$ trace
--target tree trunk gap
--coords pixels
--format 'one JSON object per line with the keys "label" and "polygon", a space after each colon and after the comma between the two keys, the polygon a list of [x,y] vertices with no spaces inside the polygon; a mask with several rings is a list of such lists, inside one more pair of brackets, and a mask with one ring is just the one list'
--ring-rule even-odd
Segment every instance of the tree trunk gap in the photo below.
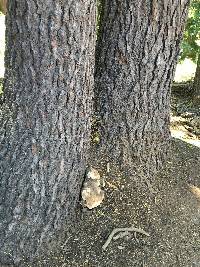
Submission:
{"label": "tree trunk gap", "polygon": [[156,171],[160,169],[165,159],[170,147],[170,133],[169,129],[170,111],[170,90],[178,57],[180,44],[182,37],[183,29],[187,16],[189,1],[171,1],[173,0],[157,1],[142,0],[136,1],[116,1],[102,0],[102,5],[101,9],[102,13],[96,51],[95,90],[95,105],[97,114],[100,114],[99,120],[101,141],[100,142],[100,153],[105,154],[108,162],[114,162],[124,169],[136,170],[141,169],[143,174],[152,176]]}
{"label": "tree trunk gap", "polygon": [[44,1],[32,0],[13,0],[8,2],[8,8],[6,20],[6,40],[7,44],[5,60],[5,80],[4,101],[1,109],[0,128],[1,133],[0,146],[1,153],[0,164],[0,264],[14,264],[19,265],[23,259],[28,261],[41,253],[56,234],[66,228],[67,224],[72,224],[80,194],[80,190],[84,177],[90,140],[90,136],[93,89],[93,77],[95,41],[96,6],[94,0],[58,1],[48,0]]}
{"label": "tree trunk gap", "polygon": [[199,104],[200,106],[200,52],[199,50],[197,64],[195,75],[193,86],[193,96],[194,104],[198,106]]}

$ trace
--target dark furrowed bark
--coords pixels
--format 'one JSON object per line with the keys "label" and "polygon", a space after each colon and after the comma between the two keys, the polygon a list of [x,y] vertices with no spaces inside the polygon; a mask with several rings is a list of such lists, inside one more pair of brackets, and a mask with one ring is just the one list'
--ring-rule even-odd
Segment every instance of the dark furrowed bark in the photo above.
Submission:
{"label": "dark furrowed bark", "polygon": [[179,46],[188,9],[189,1],[151,1],[147,0],[133,1],[113,1],[105,0],[100,30],[99,38],[97,44],[95,84],[96,104],[97,113],[100,113],[101,135],[101,152],[106,154],[108,161],[117,163],[122,167],[129,167],[137,169],[140,165],[146,173],[154,173],[156,169],[159,169],[163,162],[169,149],[170,138],[169,125],[170,95],[170,89],[173,78],[179,50]]}
{"label": "dark furrowed bark", "polygon": [[79,198],[80,188],[83,181],[87,158],[90,136],[90,120],[92,108],[92,97],[95,37],[95,4],[94,0],[59,1],[47,0],[43,1],[29,0],[14,0],[9,2],[7,20],[6,18],[7,27],[6,40],[7,46],[5,62],[6,69],[5,78],[4,103],[2,106],[1,117],[0,170],[0,260],[1,264],[12,262],[19,263],[23,257],[30,259],[42,251],[46,243],[60,231],[73,219]]}

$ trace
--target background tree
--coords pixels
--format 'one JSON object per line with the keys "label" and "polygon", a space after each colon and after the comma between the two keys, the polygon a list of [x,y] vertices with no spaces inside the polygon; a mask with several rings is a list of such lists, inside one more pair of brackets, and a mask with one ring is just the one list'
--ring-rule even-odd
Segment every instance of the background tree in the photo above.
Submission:
{"label": "background tree", "polygon": [[193,87],[193,96],[194,104],[199,105],[200,103],[200,50],[199,48],[198,56],[197,65],[195,75]]}
{"label": "background tree", "polygon": [[189,4],[189,1],[151,1],[147,0],[133,1],[116,1],[105,0],[101,2],[102,4],[102,13],[100,25],[96,56],[95,94],[97,99],[96,104],[97,112],[100,112],[101,128],[101,140],[102,150],[107,156],[108,161],[117,163],[123,167],[128,167],[138,170],[141,165],[141,171],[145,171],[146,175],[159,169],[169,150],[170,137],[169,126],[170,94],[170,89],[173,78],[178,56],[180,42],[182,38],[183,30]]}
{"label": "background tree", "polygon": [[1,152],[0,163],[0,263],[18,263],[23,259],[29,259],[41,253],[50,244],[50,240],[63,230],[67,224],[73,224],[75,213],[86,166],[87,154],[90,136],[90,123],[93,76],[95,37],[95,4],[93,0],[60,1],[48,0],[43,1],[23,0],[13,0],[9,2],[6,23],[6,43],[4,101],[1,108],[0,133],[0,148]]}
{"label": "background tree", "polygon": [[200,4],[199,0],[193,0],[190,7],[189,11],[189,15],[187,21],[184,33],[184,37],[181,46],[181,50],[180,59],[181,61],[185,59],[185,58],[189,58],[194,61],[197,65],[193,86],[194,102],[199,103],[200,95],[200,49],[199,45],[200,37]]}

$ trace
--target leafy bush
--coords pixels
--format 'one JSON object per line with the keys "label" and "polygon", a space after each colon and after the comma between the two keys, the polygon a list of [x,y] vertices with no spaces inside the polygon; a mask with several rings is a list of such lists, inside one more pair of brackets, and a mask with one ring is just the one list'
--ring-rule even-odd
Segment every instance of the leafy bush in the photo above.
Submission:
{"label": "leafy bush", "polygon": [[196,63],[197,62],[198,54],[200,50],[200,1],[198,0],[193,0],[190,7],[189,14],[186,26],[182,43],[181,48],[180,61],[184,60],[185,58],[189,58],[195,62]]}

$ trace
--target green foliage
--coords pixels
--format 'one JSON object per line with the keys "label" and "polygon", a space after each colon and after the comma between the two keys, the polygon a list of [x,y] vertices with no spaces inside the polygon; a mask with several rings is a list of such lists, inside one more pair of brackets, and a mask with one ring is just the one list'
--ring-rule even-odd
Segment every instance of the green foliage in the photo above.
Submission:
{"label": "green foliage", "polygon": [[97,0],[97,32],[98,32],[100,24],[100,17],[102,10],[102,4],[100,0]]}
{"label": "green foliage", "polygon": [[185,59],[185,58],[189,58],[195,62],[197,61],[199,50],[200,52],[200,45],[199,47],[200,41],[200,1],[198,0],[193,0],[190,7],[189,14],[184,34],[183,41],[181,47],[181,52],[180,59],[181,61]]}
{"label": "green foliage", "polygon": [[96,29],[97,38],[98,38],[101,32],[101,27],[103,14],[104,10],[105,0],[97,0],[97,31]]}

